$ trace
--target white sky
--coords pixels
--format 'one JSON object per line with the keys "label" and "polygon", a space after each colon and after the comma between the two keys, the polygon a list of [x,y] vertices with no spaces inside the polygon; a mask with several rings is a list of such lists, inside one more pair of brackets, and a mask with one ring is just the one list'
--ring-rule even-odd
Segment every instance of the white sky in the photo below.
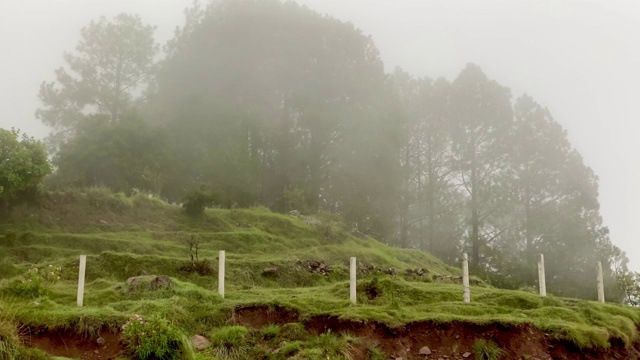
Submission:
{"label": "white sky", "polygon": [[[626,251],[635,270],[640,270],[640,230],[633,221],[640,218],[640,109],[640,2],[633,0],[433,0],[298,0],[313,9],[353,23],[374,39],[390,72],[397,65],[418,76],[445,77],[451,81],[468,61],[478,64],[490,77],[511,88],[515,98],[525,92],[550,109],[556,120],[568,129],[570,139],[600,178],[600,198],[604,222],[610,229],[613,242]],[[145,22],[158,26],[157,36],[162,42],[171,37],[174,28],[183,22],[183,9],[191,4],[192,0],[0,0],[0,128],[17,127],[37,137],[44,137],[47,130],[32,116],[38,105],[37,92],[41,81],[53,79],[53,71],[62,64],[62,51],[73,49],[78,39],[80,28],[102,15],[111,17],[121,12],[139,13]]]}

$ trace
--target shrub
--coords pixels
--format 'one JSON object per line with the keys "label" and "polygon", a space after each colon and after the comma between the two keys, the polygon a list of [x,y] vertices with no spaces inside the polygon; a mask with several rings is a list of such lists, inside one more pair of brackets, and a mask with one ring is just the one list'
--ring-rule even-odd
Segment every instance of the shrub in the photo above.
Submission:
{"label": "shrub", "polygon": [[170,324],[166,319],[155,317],[149,320],[145,320],[140,316],[136,314],[125,323],[122,327],[122,331],[125,337],[129,351],[140,360],[152,359],[165,360],[182,359],[193,353],[190,343],[184,334],[178,329]]}
{"label": "shrub", "polygon": [[199,217],[204,215],[204,211],[208,206],[212,206],[216,200],[216,195],[211,192],[202,190],[191,191],[185,198],[182,206],[185,210],[187,214],[192,217]]}
{"label": "shrub", "polygon": [[61,279],[61,267],[55,267],[52,265],[47,266],[49,267],[41,268],[33,267],[28,270],[21,276],[22,277],[11,284],[11,289],[16,296],[31,298],[33,298],[45,295],[48,291],[49,287]]}

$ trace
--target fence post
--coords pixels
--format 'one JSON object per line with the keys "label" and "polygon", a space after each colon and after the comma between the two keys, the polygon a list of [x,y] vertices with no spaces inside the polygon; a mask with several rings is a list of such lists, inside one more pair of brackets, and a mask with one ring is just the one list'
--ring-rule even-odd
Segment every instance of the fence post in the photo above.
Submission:
{"label": "fence post", "polygon": [[356,257],[350,257],[350,300],[352,304],[356,304],[356,288],[357,284],[356,273]]}
{"label": "fence post", "polygon": [[463,255],[462,263],[462,267],[463,295],[463,302],[465,303],[469,303],[470,301],[470,294],[469,275],[468,256],[465,252]]}
{"label": "fence post", "polygon": [[221,297],[224,298],[225,292],[225,251],[220,249],[219,254],[219,260],[218,281],[218,292]]}
{"label": "fence post", "polygon": [[77,306],[82,308],[83,304],[84,290],[85,283],[86,261],[86,255],[80,255],[79,274],[78,280],[77,299]]}
{"label": "fence post", "polygon": [[597,281],[598,301],[604,304],[605,300],[604,287],[603,278],[603,274],[602,265],[601,261],[597,261]]}
{"label": "fence post", "polygon": [[539,292],[541,296],[546,296],[546,281],[545,276],[544,259],[544,255],[539,253],[538,266],[539,288]]}

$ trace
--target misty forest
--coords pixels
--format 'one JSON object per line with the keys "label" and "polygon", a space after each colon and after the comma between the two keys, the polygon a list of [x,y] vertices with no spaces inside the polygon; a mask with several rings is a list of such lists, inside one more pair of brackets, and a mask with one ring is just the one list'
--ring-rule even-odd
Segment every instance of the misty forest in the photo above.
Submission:
{"label": "misty forest", "polygon": [[135,15],[122,14],[112,19],[101,18],[82,29],[77,47],[64,53],[65,65],[55,71],[55,80],[42,82],[39,95],[42,104],[35,115],[52,130],[47,142],[51,158],[51,175],[42,146],[27,137],[23,142],[26,154],[12,156],[12,133],[4,131],[3,149],[20,165],[7,164],[1,173],[5,208],[27,198],[40,184],[47,189],[102,186],[124,193],[145,192],[179,203],[186,199],[229,208],[262,205],[278,212],[337,213],[352,229],[392,245],[423,249],[454,265],[464,249],[469,252],[472,266],[498,287],[513,288],[536,285],[535,255],[545,253],[548,271],[556,274],[547,285],[557,295],[592,298],[593,263],[603,260],[610,281],[619,283],[619,301],[636,301],[634,275],[627,271],[625,254],[612,244],[598,211],[598,179],[567,139],[566,132],[547,109],[526,94],[515,98],[508,87],[488,78],[478,66],[469,63],[452,82],[436,76],[419,78],[398,69],[386,74],[374,41],[349,24],[316,13],[297,4],[272,1],[229,1],[213,6],[188,9],[186,24],[162,50],[154,39],[154,28]]}
{"label": "misty forest", "polygon": [[462,253],[468,253],[472,274],[491,287],[521,291],[538,287],[537,254],[545,254],[548,291],[556,296],[595,300],[595,263],[603,262],[607,301],[637,306],[640,301],[640,278],[627,268],[628,257],[613,243],[599,213],[598,178],[570,142],[560,120],[528,94],[512,94],[508,84],[497,83],[477,65],[468,63],[454,79],[415,76],[399,68],[386,70],[373,40],[354,26],[291,2],[243,0],[215,2],[186,9],[186,24],[164,45],[155,40],[155,27],[137,15],[127,14],[93,20],[80,30],[77,46],[62,53],[63,65],[42,82],[35,116],[50,129],[50,135],[41,142],[17,130],[0,130],[0,205],[5,219],[39,205],[48,194],[83,189],[100,189],[124,197],[141,194],[183,207],[186,217],[196,218],[209,209],[243,209],[261,207],[276,213],[326,216],[340,220],[351,236],[373,238],[386,245],[428,252],[453,267],[459,267]]}

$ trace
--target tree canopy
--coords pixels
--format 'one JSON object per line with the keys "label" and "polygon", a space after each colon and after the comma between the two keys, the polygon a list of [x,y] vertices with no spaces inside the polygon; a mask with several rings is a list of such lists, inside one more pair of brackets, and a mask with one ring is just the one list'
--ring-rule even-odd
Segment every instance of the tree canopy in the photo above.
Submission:
{"label": "tree canopy", "polygon": [[0,206],[5,207],[29,193],[37,188],[43,178],[51,172],[51,168],[48,161],[46,149],[43,144],[33,138],[14,130],[0,129]]}
{"label": "tree canopy", "polygon": [[[216,196],[198,204],[198,209],[213,201],[225,207],[263,205],[277,211],[328,212],[341,217],[354,232],[372,235],[387,243],[429,251],[454,264],[462,252],[469,252],[475,271],[497,286],[515,288],[535,285],[535,255],[544,253],[549,271],[558,275],[548,280],[548,289],[559,295],[595,297],[588,284],[596,260],[604,262],[607,281],[618,281],[623,292],[609,296],[637,301],[636,276],[626,270],[626,255],[613,245],[599,213],[598,180],[548,109],[526,94],[514,99],[510,89],[484,73],[478,65],[468,64],[455,79],[416,77],[399,69],[388,75],[373,40],[351,25],[289,2],[274,0],[225,0],[188,9],[186,25],[176,31],[161,61],[156,62],[157,46],[153,38],[153,28],[134,15],[121,14],[111,20],[103,18],[83,29],[75,53],[65,54],[66,67],[56,70],[56,81],[41,84],[39,118],[53,129],[55,177],[59,186],[106,186],[124,193],[142,189],[175,201],[190,199],[202,189]],[[49,171],[43,167],[36,182]]]}

